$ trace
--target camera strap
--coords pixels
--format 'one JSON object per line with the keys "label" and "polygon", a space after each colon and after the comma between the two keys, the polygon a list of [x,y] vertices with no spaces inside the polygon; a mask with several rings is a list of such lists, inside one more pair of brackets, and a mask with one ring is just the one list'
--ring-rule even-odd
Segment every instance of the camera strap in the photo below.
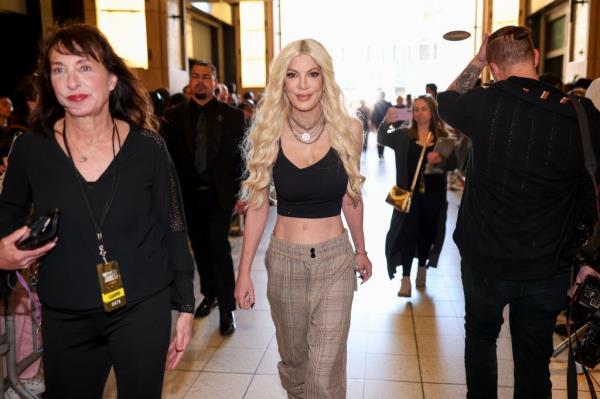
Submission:
{"label": "camera strap", "polygon": [[[597,224],[600,219],[600,207],[598,199],[598,185],[596,180],[597,168],[597,160],[592,145],[589,128],[589,122],[585,111],[578,98],[573,94],[567,94],[576,111],[581,139],[585,165],[586,170],[590,176],[594,190],[596,215],[597,215]],[[567,395],[568,399],[577,399],[578,394],[577,389],[577,372],[571,339],[569,339],[569,350],[567,372]],[[586,367],[580,360],[580,364],[583,369],[591,395],[593,399],[597,398],[593,383]],[[566,321],[568,334],[570,335],[570,321],[568,316]],[[572,269],[571,278],[571,283],[573,283],[575,278],[575,271]],[[572,306],[572,301],[570,301],[568,306]],[[579,343],[576,336],[577,345]]]}
{"label": "camera strap", "polygon": [[598,218],[600,221],[600,208],[598,200],[598,185],[596,180],[597,170],[597,161],[592,144],[589,128],[589,122],[585,111],[578,98],[573,94],[568,94],[568,96],[574,106],[579,124],[579,129],[581,137],[585,166],[586,169],[591,178],[596,200],[595,204]]}

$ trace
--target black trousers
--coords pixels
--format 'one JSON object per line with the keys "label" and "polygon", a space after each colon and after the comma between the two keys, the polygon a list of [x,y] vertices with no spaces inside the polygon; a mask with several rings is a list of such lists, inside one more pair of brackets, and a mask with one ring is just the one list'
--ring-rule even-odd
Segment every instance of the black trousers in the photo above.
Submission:
{"label": "black trousers", "polygon": [[423,194],[415,194],[412,199],[410,211],[406,216],[402,226],[400,237],[400,244],[402,271],[402,276],[410,276],[413,259],[416,255],[419,261],[418,266],[425,266],[432,246],[434,243],[438,230],[440,214],[446,198],[446,191]]}
{"label": "black trousers", "polygon": [[119,399],[161,398],[166,359],[171,327],[170,290],[167,288],[145,300],[129,304],[124,308],[106,314],[103,310],[89,312],[67,311],[51,309],[46,306],[42,307],[43,326],[42,335],[44,344],[43,359],[46,391],[44,395],[44,399],[101,399],[110,370],[113,365],[116,377],[118,394]]}
{"label": "black trousers", "polygon": [[204,191],[198,191],[187,196],[185,204],[187,212],[188,231],[195,259],[200,277],[201,293],[207,298],[217,298],[220,311],[225,312],[235,310],[235,300],[234,296],[235,278],[229,238],[229,232],[232,214],[232,209],[223,209],[215,189]]}
{"label": "black trousers", "polygon": [[463,262],[462,267],[462,278],[465,296],[465,327],[466,331],[465,352],[465,362],[468,393],[467,399],[497,399],[497,370],[496,343],[503,320],[502,310],[508,303],[514,365],[514,399],[524,399],[551,398],[551,386],[549,368],[549,363],[553,348],[552,336],[557,316],[564,307],[566,294],[569,284],[569,271],[560,271],[550,278],[527,281],[511,281],[482,276],[473,272],[473,268]]}

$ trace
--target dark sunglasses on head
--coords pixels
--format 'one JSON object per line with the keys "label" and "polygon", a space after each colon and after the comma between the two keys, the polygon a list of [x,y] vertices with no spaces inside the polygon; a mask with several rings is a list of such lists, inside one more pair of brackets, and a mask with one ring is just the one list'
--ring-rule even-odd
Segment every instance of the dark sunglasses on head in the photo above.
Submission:
{"label": "dark sunglasses on head", "polygon": [[514,40],[521,40],[529,37],[532,34],[528,28],[517,26],[512,26],[505,29],[500,29],[495,32],[490,36],[488,40],[491,41],[497,39],[501,37],[512,35]]}

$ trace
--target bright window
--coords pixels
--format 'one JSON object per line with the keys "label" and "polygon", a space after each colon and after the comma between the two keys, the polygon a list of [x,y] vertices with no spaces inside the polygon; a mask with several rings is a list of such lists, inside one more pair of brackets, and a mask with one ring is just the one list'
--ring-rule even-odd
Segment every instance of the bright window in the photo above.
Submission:
{"label": "bright window", "polygon": [[[382,89],[386,94],[388,100],[392,101],[399,95],[412,94],[413,98],[425,93],[425,83],[436,83],[440,91],[445,90],[472,58],[476,49],[474,41],[474,28],[478,28],[476,16],[482,12],[481,6],[477,8],[475,0],[379,0],[359,1],[337,0],[281,0],[281,18],[282,46],[299,39],[314,38],[324,45],[333,58],[336,79],[343,88],[346,100],[351,104],[364,98],[368,103],[374,101]],[[467,30],[472,35],[469,39],[457,42],[451,42],[443,39],[443,34],[450,30]]]}
{"label": "bright window", "polygon": [[266,86],[266,55],[265,18],[264,5],[262,1],[244,1],[239,4],[240,20],[241,54],[241,83],[243,88],[257,88]]}
{"label": "bright window", "polygon": [[518,25],[519,17],[519,1],[515,0],[508,1],[506,0],[495,0],[493,3],[493,27],[492,32],[504,26],[511,25]]}
{"label": "bright window", "polygon": [[148,69],[148,54],[146,28],[145,5],[145,0],[96,0],[97,22],[98,27],[108,39],[116,53],[125,60],[126,64],[130,67]]}

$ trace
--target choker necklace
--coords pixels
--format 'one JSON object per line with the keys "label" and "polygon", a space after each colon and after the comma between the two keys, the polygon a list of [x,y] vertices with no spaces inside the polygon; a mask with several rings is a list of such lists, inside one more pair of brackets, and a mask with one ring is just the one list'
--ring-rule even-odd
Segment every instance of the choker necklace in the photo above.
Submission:
{"label": "choker necklace", "polygon": [[[311,126],[305,126],[298,122],[294,117],[290,115],[287,119],[288,125],[292,133],[297,140],[304,144],[309,144],[313,143],[318,140],[318,139],[323,132],[326,124],[322,111],[319,117]],[[297,128],[301,128],[299,132]]]}

